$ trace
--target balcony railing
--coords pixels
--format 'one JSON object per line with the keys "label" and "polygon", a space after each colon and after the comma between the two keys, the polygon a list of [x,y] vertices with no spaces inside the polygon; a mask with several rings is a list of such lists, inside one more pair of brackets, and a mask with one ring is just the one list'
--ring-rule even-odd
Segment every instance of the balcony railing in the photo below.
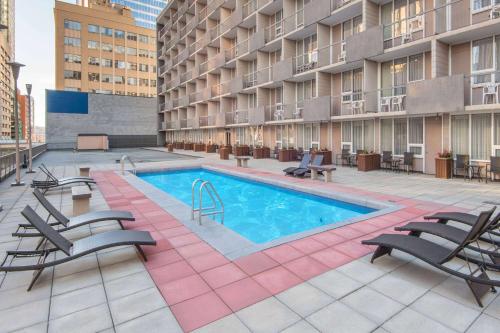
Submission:
{"label": "balcony railing", "polygon": [[208,70],[208,60],[205,61],[199,65],[198,69],[199,71],[199,75],[206,73]]}
{"label": "balcony railing", "polygon": [[180,79],[181,83],[183,83],[192,79],[193,75],[193,71],[191,70],[186,72],[185,72],[180,75]]}
{"label": "balcony railing", "polygon": [[315,50],[310,52],[297,56],[292,59],[294,74],[298,74],[303,73],[316,68],[318,67],[318,50]]}
{"label": "balcony railing", "polygon": [[500,71],[496,72],[490,72],[479,74],[475,74],[471,76],[466,76],[464,84],[465,90],[465,102],[466,106],[473,106],[493,104],[497,108],[500,102]]}
{"label": "balcony railing", "polygon": [[303,27],[304,23],[304,10],[300,9],[293,14],[287,17],[283,20],[285,33],[289,33],[301,27]]}
{"label": "balcony railing", "polygon": [[248,110],[237,110],[230,112],[226,112],[226,125],[244,124],[248,123]]}
{"label": "balcony railing", "polygon": [[255,84],[261,85],[272,81],[272,67],[266,67],[268,68],[264,68],[257,71],[256,76],[257,83]]}
{"label": "balcony railing", "polygon": [[257,83],[257,72],[251,72],[253,73],[249,73],[243,76],[243,88],[249,88],[254,87]]}
{"label": "balcony railing", "polygon": [[181,129],[188,128],[192,128],[192,119],[181,119],[180,121],[180,125]]}
{"label": "balcony railing", "polygon": [[265,28],[265,42],[268,43],[275,40],[283,35],[284,27],[284,20],[280,20],[280,21],[273,24]]}
{"label": "balcony railing", "polygon": [[254,13],[257,9],[257,0],[248,0],[242,7],[243,15],[243,19],[247,18],[249,16]]}
{"label": "balcony railing", "polygon": [[303,101],[293,104],[277,104],[273,105],[265,106],[264,111],[265,117],[265,121],[268,122],[272,121],[275,122],[291,120],[295,120],[302,119],[303,109],[304,106]]}
{"label": "balcony railing", "polygon": [[331,10],[333,11],[338,9],[351,3],[352,2],[357,1],[355,0],[331,0]]}
{"label": "balcony railing", "polygon": [[200,116],[199,119],[199,126],[201,127],[214,126],[216,125],[215,118],[214,116]]}

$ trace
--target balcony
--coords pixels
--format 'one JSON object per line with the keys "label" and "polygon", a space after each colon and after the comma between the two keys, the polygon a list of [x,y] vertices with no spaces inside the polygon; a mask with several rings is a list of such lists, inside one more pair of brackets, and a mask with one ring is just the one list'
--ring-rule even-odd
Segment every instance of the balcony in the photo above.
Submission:
{"label": "balcony", "polygon": [[243,77],[243,87],[244,89],[254,87],[257,83],[257,72],[254,72],[246,74]]}
{"label": "balcony", "polygon": [[273,65],[272,72],[272,76],[274,81],[284,81],[289,79],[293,76],[294,72],[293,68],[293,60],[292,58],[288,58],[278,62]]}
{"label": "balcony", "polygon": [[391,23],[383,26],[383,48],[386,49],[405,44],[421,39],[425,37],[424,32],[424,27],[425,23],[423,14],[418,15]]}
{"label": "balcony", "polygon": [[173,121],[167,121],[163,124],[165,124],[165,130],[179,130],[180,128],[180,122],[177,120]]}
{"label": "balcony", "polygon": [[178,99],[179,101],[179,107],[186,107],[190,104],[189,100],[189,96],[187,95],[185,96],[183,96]]}
{"label": "balcony", "polygon": [[200,116],[199,119],[199,127],[203,127],[216,126],[216,118],[213,116]]}
{"label": "balcony", "polygon": [[229,93],[234,94],[240,93],[242,89],[243,90],[244,85],[242,77],[236,77],[230,81],[229,88]]}
{"label": "balcony", "polygon": [[242,18],[243,20],[255,12],[256,12],[258,4],[257,5],[257,0],[248,0],[242,7]]}
{"label": "balcony", "polygon": [[256,51],[264,47],[265,43],[265,32],[263,31],[259,31],[255,33],[249,38],[249,39],[247,52],[251,53]]}
{"label": "balcony", "polygon": [[201,100],[201,96],[200,92],[195,92],[190,94],[189,95],[189,104],[195,103]]}
{"label": "balcony", "polygon": [[265,108],[266,107],[262,106],[261,107],[251,108],[248,111],[248,121],[249,125],[253,126],[258,125],[263,125],[265,122]]}
{"label": "balcony", "polygon": [[226,54],[224,53],[219,53],[208,60],[208,70],[210,71],[221,67],[225,65],[226,61]]}
{"label": "balcony", "polygon": [[180,75],[180,82],[183,83],[192,79],[193,77],[193,72],[192,70],[190,71],[185,72]]}
{"label": "balcony", "polygon": [[198,75],[201,75],[207,72],[208,70],[208,60],[205,61],[198,66]]}
{"label": "balcony", "polygon": [[287,34],[296,30],[304,26],[304,11],[305,10],[301,9],[299,10],[293,14],[287,17],[283,20],[283,25],[285,34]]}
{"label": "balcony", "polygon": [[183,129],[189,129],[193,127],[193,120],[191,119],[181,119],[180,122],[180,128]]}
{"label": "balcony", "polygon": [[261,85],[272,81],[272,67],[268,67],[263,69],[258,70],[256,75],[257,79],[257,85]]}
{"label": "balcony", "polygon": [[357,0],[333,0],[329,1],[331,2],[330,7],[331,5],[331,11],[335,11],[356,1]]}
{"label": "balcony", "polygon": [[303,19],[304,21],[304,25],[308,26],[309,25],[320,21],[325,18],[330,16],[331,12],[331,0],[315,0],[309,2],[304,8],[304,15]]}
{"label": "balcony", "polygon": [[316,68],[318,67],[318,50],[314,50],[316,51],[309,52],[292,58],[293,68],[293,74],[298,74],[303,73]]}
{"label": "balcony", "polygon": [[265,122],[283,122],[295,120],[301,120],[303,111],[303,102],[292,104],[277,104],[273,105],[265,106],[264,111]]}
{"label": "balcony", "polygon": [[[342,48],[343,56],[346,62],[353,62],[383,54],[384,50],[383,30],[382,26],[376,26],[346,38],[345,43]],[[361,45],[364,47],[359,47]]]}
{"label": "balcony", "polygon": [[[334,117],[343,116],[350,116],[368,113],[368,110],[378,111],[377,100],[378,94],[378,90],[371,93],[365,93],[361,92],[346,92],[341,95],[337,96],[330,96],[330,115]],[[368,99],[373,98],[375,102],[370,109],[368,106]]]}
{"label": "balcony", "polygon": [[489,109],[493,108],[497,109],[500,108],[500,72],[492,72],[488,73],[480,74],[464,77],[465,97],[465,105],[470,109]]}
{"label": "balcony", "polygon": [[226,121],[226,125],[248,124],[248,110],[234,110],[236,111],[226,112],[226,118],[225,116]]}
{"label": "balcony", "polygon": [[277,39],[278,38],[283,36],[284,28],[284,21],[282,20],[280,21],[275,23],[265,28],[264,32],[265,42],[265,43],[269,43]]}

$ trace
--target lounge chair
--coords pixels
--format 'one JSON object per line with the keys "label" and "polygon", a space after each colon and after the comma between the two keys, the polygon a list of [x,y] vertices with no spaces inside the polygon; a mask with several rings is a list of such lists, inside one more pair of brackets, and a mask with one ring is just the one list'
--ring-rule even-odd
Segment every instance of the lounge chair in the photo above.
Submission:
{"label": "lounge chair", "polygon": [[[493,292],[495,287],[500,286],[500,280],[490,280],[487,274],[485,265],[481,263],[474,270],[470,263],[469,256],[467,255],[466,248],[471,243],[476,242],[478,237],[484,230],[493,210],[485,212],[481,213],[477,223],[472,227],[463,241],[455,247],[451,249],[421,238],[408,235],[398,234],[383,234],[369,240],[363,240],[361,244],[368,245],[374,245],[378,246],[371,259],[372,264],[375,259],[384,255],[389,254],[395,249],[411,255],[449,274],[465,280],[480,307],[483,306],[481,299],[491,288]],[[466,267],[469,269],[469,273],[460,272],[444,265],[455,258],[465,258],[467,263]]]}
{"label": "lounge chair", "polygon": [[[419,237],[423,233],[434,235],[444,239],[448,240],[457,244],[461,244],[466,238],[469,232],[469,231],[449,225],[441,223],[423,222],[411,222],[403,226],[397,227],[394,230],[401,231],[408,231],[409,235]],[[478,239],[483,240],[490,245],[493,245],[493,250],[480,247],[479,242],[475,242],[475,245],[469,244],[467,248],[476,252],[482,257],[480,258],[469,258],[467,259],[476,264],[480,264],[484,263],[488,268],[500,270],[500,252],[498,252],[498,248],[500,245],[500,241],[493,239],[490,234],[489,237],[485,237],[489,232],[491,230],[497,228],[500,220],[500,213],[488,221],[480,234]],[[479,222],[481,218],[481,213],[476,219],[472,225],[473,226]],[[488,219],[490,218],[494,210],[495,209],[483,213],[489,213]],[[491,261],[491,262],[485,260],[486,255]]]}
{"label": "lounge chair", "polygon": [[[103,221],[116,220],[122,229],[124,229],[122,221],[135,221],[135,219],[131,213],[126,211],[120,211],[108,210],[92,212],[69,218],[65,216],[48,201],[38,189],[35,189],[33,193],[42,206],[47,210],[49,214],[46,221],[50,226],[60,226],[57,230],[58,232],[62,232],[76,228],[81,226]],[[12,235],[15,237],[41,237],[42,235],[37,232],[29,232],[28,230],[34,227],[30,224],[20,224],[17,230]],[[55,222],[48,222],[51,217],[55,218]]]}
{"label": "lounge chair", "polygon": [[[34,271],[33,277],[28,287],[28,292],[32,288],[38,278],[44,269],[50,267],[65,263],[88,254],[96,252],[100,250],[119,246],[134,245],[145,261],[148,261],[140,245],[156,245],[156,241],[151,236],[149,232],[139,231],[120,230],[105,232],[94,235],[72,242],[63,236],[44,221],[30,206],[26,206],[21,213],[53,246],[54,247],[37,250],[26,250],[7,251],[7,254],[0,266],[0,271],[6,272],[23,271]],[[9,265],[17,258],[25,258],[32,257],[38,258],[37,263],[18,265]],[[53,261],[46,262],[47,257],[52,253],[61,251],[65,256],[58,255]]]}
{"label": "lounge chair", "polygon": [[67,181],[75,179],[84,179],[93,180],[93,178],[84,176],[76,176],[59,178],[55,177],[55,175],[49,171],[49,169],[42,163],[39,167],[39,168],[43,173],[47,175],[47,181],[61,181],[59,182]]}
{"label": "lounge chair", "polygon": [[52,174],[44,164],[39,167],[47,176],[47,180],[33,180],[31,186],[33,188],[42,189],[44,194],[50,189],[69,185],[78,184],[86,184],[91,190],[91,184],[96,184],[95,180],[89,177],[82,177],[78,176],[74,177],[67,177],[58,179]]}
{"label": "lounge chair", "polygon": [[311,157],[309,153],[305,153],[298,167],[289,167],[283,170],[283,172],[287,175],[293,175],[294,171],[295,171],[302,168],[307,168],[311,160]]}
{"label": "lounge chair", "polygon": [[[460,212],[441,212],[428,216],[424,216],[424,220],[436,220],[437,223],[446,224],[450,221],[458,222],[469,226],[473,226],[476,223],[478,216],[472,214]],[[493,222],[491,226],[488,231],[489,234],[496,236],[500,236],[500,232],[498,230],[500,227],[500,212],[493,218]],[[486,235],[482,235],[479,239],[484,241],[488,241],[491,237],[486,237]]]}
{"label": "lounge chair", "polygon": [[[310,172],[310,170],[307,166],[306,168],[299,168],[293,172],[294,177],[295,176],[302,177],[306,175],[306,174]],[[321,166],[324,156],[322,155],[316,155],[313,160],[311,164],[312,165],[317,166]]]}

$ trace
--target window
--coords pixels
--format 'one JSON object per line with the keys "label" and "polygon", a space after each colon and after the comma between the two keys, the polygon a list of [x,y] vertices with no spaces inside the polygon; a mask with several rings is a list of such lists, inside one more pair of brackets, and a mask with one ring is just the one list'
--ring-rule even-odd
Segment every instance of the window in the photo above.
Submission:
{"label": "window", "polygon": [[113,29],[111,28],[105,27],[101,27],[100,29],[100,33],[103,35],[111,37],[113,36]]}
{"label": "window", "polygon": [[130,92],[130,91],[126,94],[129,96],[137,96],[137,93],[135,92]]}
{"label": "window", "polygon": [[418,156],[423,156],[423,142],[424,144],[423,135],[423,118],[419,117],[417,118],[409,118],[408,123],[408,150]]}
{"label": "window", "polygon": [[380,151],[390,151],[394,153],[394,155],[402,155],[406,152],[413,152],[417,157],[422,157],[423,153],[424,141],[423,137],[424,129],[423,117],[418,117],[416,118],[407,118],[385,119],[381,119],[380,128]]}
{"label": "window", "polygon": [[127,39],[131,41],[137,41],[137,35],[133,33],[127,33]]}
{"label": "window", "polygon": [[138,49],[134,48],[127,47],[127,55],[131,55],[135,56],[137,54],[137,50]]}
{"label": "window", "polygon": [[99,43],[98,41],[88,40],[88,48],[91,49],[99,49]]}
{"label": "window", "polygon": [[113,67],[113,63],[112,59],[108,59],[102,58],[101,61],[101,66],[104,67],[112,68]]}
{"label": "window", "polygon": [[79,31],[81,30],[81,26],[80,22],[69,20],[65,19],[64,21],[64,25],[65,29],[67,29]]}
{"label": "window", "polygon": [[107,52],[111,52],[113,51],[113,47],[112,44],[108,43],[101,43],[101,47],[102,51]]}
{"label": "window", "polygon": [[471,117],[471,159],[476,160],[488,160],[491,154],[491,114],[472,114]]}
{"label": "window", "polygon": [[137,84],[137,79],[132,77],[128,77],[130,78],[127,78],[127,84],[132,86],[136,86]]}
{"label": "window", "polygon": [[117,84],[124,84],[125,82],[125,77],[123,76],[114,76],[114,83]]}
{"label": "window", "polygon": [[151,67],[150,65],[151,73],[156,73],[157,72],[157,68],[156,65],[152,65]]}
{"label": "window", "polygon": [[100,58],[96,57],[89,56],[88,59],[88,64],[90,65],[99,66],[100,62]]}
{"label": "window", "polygon": [[89,72],[88,75],[88,81],[91,82],[98,82],[100,81],[100,77],[99,73],[93,73]]}
{"label": "window", "polygon": [[150,86],[152,87],[156,87],[156,80],[150,80]]}
{"label": "window", "polygon": [[139,42],[146,44],[148,44],[148,36],[144,35],[139,35],[139,39],[138,37]]}
{"label": "window", "polygon": [[398,118],[394,120],[394,154],[397,155],[403,155],[406,150],[407,146],[407,120],[404,118]]}
{"label": "window", "polygon": [[316,95],[316,79],[306,81],[297,83],[296,88],[296,101],[299,108],[299,106],[303,106],[303,102],[306,100],[313,99]]}
{"label": "window", "polygon": [[342,72],[341,76],[342,80],[341,79],[342,85],[342,102],[348,102],[355,101],[363,99],[363,69],[361,68],[350,71]]}
{"label": "window", "polygon": [[139,81],[139,86],[146,87],[147,87],[149,83],[148,79],[144,79],[140,78]]}
{"label": "window", "polygon": [[473,0],[473,11],[479,11],[490,8],[490,7],[495,0]]}
{"label": "window", "polygon": [[76,47],[80,47],[81,46],[81,42],[80,38],[66,37],[64,37],[64,45]]}
{"label": "window", "polygon": [[100,26],[96,25],[89,24],[88,27],[88,32],[91,33],[99,33],[99,27]]}
{"label": "window", "polygon": [[138,56],[142,58],[147,58],[148,56],[148,50],[140,49],[138,51]]}
{"label": "window", "polygon": [[491,82],[500,82],[500,74],[497,73],[495,78],[495,72],[500,71],[500,35],[497,36],[486,38],[472,42],[472,66],[471,70],[474,84],[479,84]]}
{"label": "window", "polygon": [[124,54],[125,52],[125,47],[120,45],[115,45],[115,52],[119,54]]}
{"label": "window", "polygon": [[383,151],[388,151],[392,152],[393,151],[392,142],[392,119],[382,119],[380,120],[381,124],[380,126],[381,128],[381,134],[380,145],[381,145],[380,149],[383,153]]}
{"label": "window", "polygon": [[408,81],[411,82],[421,80],[423,80],[424,77],[423,72],[424,74],[423,54],[417,54],[419,55],[414,55],[409,57],[408,60]]}
{"label": "window", "polygon": [[80,64],[81,62],[81,57],[80,55],[70,54],[64,54],[64,61],[68,63],[76,63]]}
{"label": "window", "polygon": [[127,69],[130,70],[136,71],[137,69],[137,63],[133,62],[128,62],[127,65]]}
{"label": "window", "polygon": [[148,65],[146,64],[139,64],[139,71],[144,72],[148,72]]}
{"label": "window", "polygon": [[118,69],[126,69],[126,63],[123,61],[115,60],[115,64],[114,67]]}
{"label": "window", "polygon": [[101,77],[101,82],[108,83],[112,83],[113,79],[113,76],[109,74],[102,74]]}
{"label": "window", "polygon": [[121,30],[116,30],[115,28],[115,38],[120,39],[124,39],[125,37],[125,32]]}
{"label": "window", "polygon": [[458,115],[456,116],[451,116],[451,149],[454,155],[459,154],[469,154],[469,115]]}
{"label": "window", "polygon": [[381,76],[382,97],[405,95],[406,93],[406,83],[424,79],[424,67],[423,63],[424,61],[423,54],[418,54],[409,57],[399,58],[392,61],[382,63],[381,68],[382,71]]}
{"label": "window", "polygon": [[149,51],[149,58],[154,59],[155,59],[156,55],[154,51]]}
{"label": "window", "polygon": [[66,79],[81,80],[81,73],[80,71],[64,70],[64,78]]}

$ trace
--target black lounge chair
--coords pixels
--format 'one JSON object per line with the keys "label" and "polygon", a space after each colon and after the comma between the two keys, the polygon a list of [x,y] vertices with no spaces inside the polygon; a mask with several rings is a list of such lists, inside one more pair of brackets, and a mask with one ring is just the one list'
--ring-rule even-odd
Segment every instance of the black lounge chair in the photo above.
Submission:
{"label": "black lounge chair", "polygon": [[[8,251],[3,261],[0,266],[0,271],[6,272],[23,271],[34,271],[33,277],[27,289],[29,292],[44,269],[68,262],[88,254],[94,253],[100,250],[119,246],[134,245],[145,261],[147,261],[145,254],[140,246],[147,245],[153,246],[157,244],[148,231],[138,231],[120,230],[105,232],[94,235],[72,242],[63,236],[44,221],[30,206],[26,206],[21,213],[53,246],[39,250],[23,251],[25,250]],[[17,258],[25,258],[30,257],[38,258],[37,262],[32,264],[14,265],[9,265]],[[65,256],[58,256],[52,261],[46,262],[47,257],[52,253],[61,251]]]}
{"label": "black lounge chair", "polygon": [[302,168],[307,168],[311,160],[311,156],[309,153],[305,153],[298,167],[289,167],[283,170],[283,172],[287,175],[293,175],[294,171],[295,171]]}
{"label": "black lounge chair", "polygon": [[[310,172],[310,170],[307,166],[306,168],[299,168],[293,172],[294,177],[295,176],[302,177],[306,175],[306,174]],[[311,164],[311,165],[316,166],[321,166],[324,156],[322,155],[316,155],[313,160]]]}
{"label": "black lounge chair", "polygon": [[46,165],[42,163],[39,167],[42,172],[47,175],[47,181],[58,181],[62,182],[77,179],[84,179],[93,180],[93,178],[84,176],[76,176],[59,178],[55,177],[55,175],[50,172]]}
{"label": "black lounge chair", "polygon": [[[397,227],[394,230],[401,231],[408,231],[409,235],[419,237],[422,233],[434,235],[460,245],[466,238],[469,232],[469,231],[449,225],[440,223],[424,222],[411,222],[403,226]],[[484,237],[491,229],[497,228],[500,218],[500,214],[497,214],[495,218],[490,219],[485,225],[482,231],[479,235],[479,239],[484,239],[485,242],[493,245],[494,249],[493,250],[482,248],[478,242],[474,245],[468,243],[467,248],[476,252],[482,257],[480,258],[469,257],[468,260],[479,265],[484,263],[489,269],[500,270],[500,252],[498,252],[498,248],[500,245],[500,241],[493,239],[490,234],[489,239]],[[474,225],[479,222],[482,217],[480,213],[476,218]],[[495,209],[483,213],[489,213],[489,219]],[[492,261],[490,262],[485,260],[485,255]]]}
{"label": "black lounge chair", "polygon": [[[368,245],[374,245],[378,246],[371,259],[372,264],[376,258],[389,254],[395,249],[411,255],[451,275],[465,280],[480,307],[483,306],[481,299],[489,290],[495,291],[494,287],[500,287],[500,280],[491,280],[486,273],[486,268],[484,264],[479,264],[476,269],[473,269],[465,248],[470,244],[477,241],[477,239],[484,230],[493,211],[490,211],[481,213],[478,221],[471,229],[464,240],[453,249],[445,247],[424,239],[408,235],[398,234],[383,234],[369,240],[363,240],[361,244]],[[465,258],[470,273],[462,273],[444,265],[455,258]]]}
{"label": "black lounge chair", "polygon": [[[127,211],[104,210],[104,211],[91,212],[70,218],[66,217],[49,202],[38,189],[35,189],[33,193],[42,206],[47,210],[49,214],[46,221],[51,226],[60,226],[57,230],[58,232],[62,232],[76,228],[81,226],[103,221],[116,220],[122,229],[124,229],[122,221],[135,221],[135,219],[131,213]],[[42,235],[37,232],[28,232],[29,229],[33,229],[32,224],[20,224],[16,232],[12,234],[15,237],[41,237]],[[48,222],[51,216],[57,221],[53,222]]]}
{"label": "black lounge chair", "polygon": [[86,184],[91,190],[91,184],[96,184],[95,180],[89,177],[79,177],[81,176],[73,177],[67,177],[58,179],[52,174],[44,164],[39,167],[47,176],[47,180],[33,180],[31,186],[33,188],[42,189],[44,194],[50,189],[69,185],[78,184]]}
{"label": "black lounge chair", "polygon": [[[436,220],[437,223],[446,224],[450,221],[458,222],[470,226],[474,226],[479,216],[471,214],[460,212],[440,212],[429,216],[424,216],[424,219],[429,220]],[[500,232],[498,230],[500,227],[500,213],[498,213],[493,219],[492,223],[488,231],[489,234],[496,236],[500,236]],[[488,242],[491,237],[487,237],[484,235],[478,239]]]}

